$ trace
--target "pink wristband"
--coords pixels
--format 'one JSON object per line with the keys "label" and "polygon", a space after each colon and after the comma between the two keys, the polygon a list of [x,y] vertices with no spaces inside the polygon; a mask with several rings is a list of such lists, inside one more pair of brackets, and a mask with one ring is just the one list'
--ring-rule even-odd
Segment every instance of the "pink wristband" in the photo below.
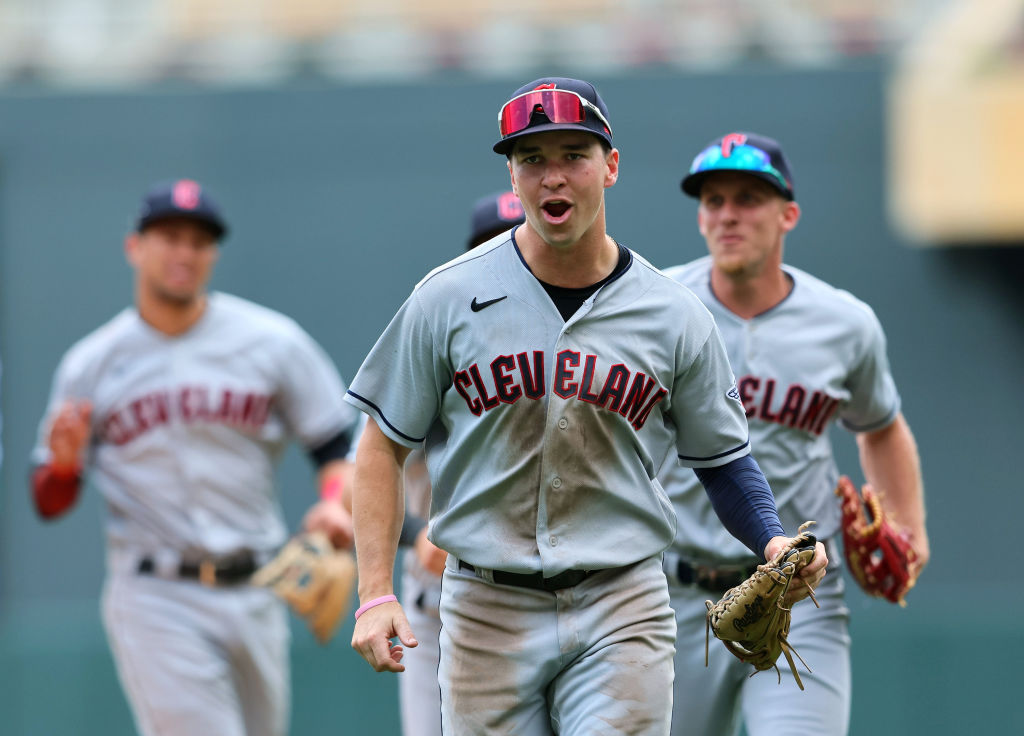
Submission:
{"label": "pink wristband", "polygon": [[359,607],[354,614],[356,620],[366,611],[381,604],[392,602],[397,602],[397,597],[392,594],[383,596],[373,599]]}
{"label": "pink wristband", "polygon": [[342,494],[343,486],[341,480],[336,477],[332,477],[322,486],[320,495],[323,500],[333,500],[339,498]]}

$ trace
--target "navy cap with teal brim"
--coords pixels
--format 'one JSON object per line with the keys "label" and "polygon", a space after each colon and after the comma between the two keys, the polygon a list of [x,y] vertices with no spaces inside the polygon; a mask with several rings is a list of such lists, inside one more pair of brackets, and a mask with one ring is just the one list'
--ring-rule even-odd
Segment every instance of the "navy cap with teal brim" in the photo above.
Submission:
{"label": "navy cap with teal brim", "polygon": [[794,200],[795,196],[790,166],[777,141],[759,134],[737,132],[722,136],[709,143],[693,160],[688,173],[680,182],[683,193],[698,199],[703,181],[711,174],[718,171],[730,171],[746,173],[761,179],[774,187],[787,200]]}

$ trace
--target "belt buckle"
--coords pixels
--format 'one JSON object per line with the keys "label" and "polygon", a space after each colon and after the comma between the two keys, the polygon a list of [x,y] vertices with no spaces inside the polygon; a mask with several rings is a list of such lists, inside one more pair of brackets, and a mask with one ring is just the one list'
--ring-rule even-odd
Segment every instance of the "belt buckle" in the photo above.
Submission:
{"label": "belt buckle", "polygon": [[199,580],[201,584],[210,587],[215,587],[217,583],[217,570],[215,562],[208,558],[199,561]]}
{"label": "belt buckle", "polygon": [[711,591],[717,590],[718,587],[716,583],[720,572],[715,568],[702,565],[697,567],[695,578],[695,583],[699,586]]}

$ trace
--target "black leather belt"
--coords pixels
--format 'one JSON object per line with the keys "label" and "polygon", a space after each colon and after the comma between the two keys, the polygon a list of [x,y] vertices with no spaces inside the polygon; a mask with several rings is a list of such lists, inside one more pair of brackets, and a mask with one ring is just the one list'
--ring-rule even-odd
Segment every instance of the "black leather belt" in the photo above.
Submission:
{"label": "black leather belt", "polygon": [[[218,558],[207,558],[196,561],[181,561],[176,570],[178,577],[188,579],[195,579],[208,586],[245,583],[258,567],[254,556],[249,550]],[[143,557],[139,562],[137,569],[138,574],[154,574],[157,570],[156,561],[150,557]]]}
{"label": "black leather belt", "polygon": [[700,565],[692,565],[685,560],[679,559],[677,567],[677,577],[680,583],[696,585],[710,592],[722,593],[729,589],[738,585],[752,575],[757,568],[757,562],[746,566],[731,566],[718,568]]}
{"label": "black leather belt", "polygon": [[[570,569],[551,577],[544,578],[542,572],[532,573],[515,573],[496,570],[491,571],[494,583],[505,585],[549,591],[555,591],[575,586],[591,575],[601,571],[597,570],[586,570]],[[460,569],[468,571],[482,577],[474,566],[460,559],[459,564]]]}

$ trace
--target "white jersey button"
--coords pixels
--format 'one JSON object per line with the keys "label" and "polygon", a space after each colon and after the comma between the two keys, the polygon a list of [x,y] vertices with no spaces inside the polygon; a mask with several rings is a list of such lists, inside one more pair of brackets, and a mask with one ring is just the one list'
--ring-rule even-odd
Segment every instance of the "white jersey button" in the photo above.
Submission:
{"label": "white jersey button", "polygon": [[563,430],[567,428],[568,424],[568,420],[567,419],[563,417],[558,420],[558,427]]}
{"label": "white jersey button", "polygon": [[557,489],[561,487],[562,483],[561,479],[559,477],[555,477],[552,482],[551,484],[553,488]]}
{"label": "white jersey button", "polygon": [[557,546],[558,541],[556,537],[555,536],[551,536],[550,538],[549,536],[549,542],[551,546]]}

